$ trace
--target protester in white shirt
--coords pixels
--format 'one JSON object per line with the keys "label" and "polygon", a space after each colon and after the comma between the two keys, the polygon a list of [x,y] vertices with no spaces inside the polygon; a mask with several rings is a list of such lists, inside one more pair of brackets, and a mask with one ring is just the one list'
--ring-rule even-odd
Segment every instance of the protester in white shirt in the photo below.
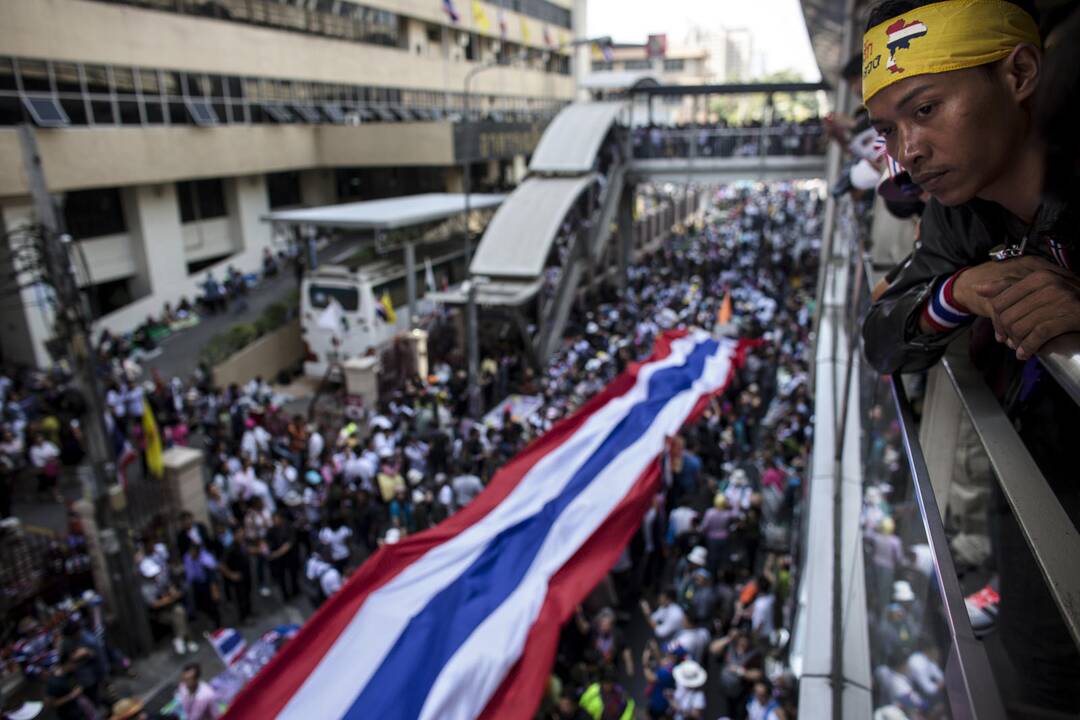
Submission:
{"label": "protester in white shirt", "polygon": [[676,688],[672,697],[671,706],[675,720],[703,720],[706,702],[704,687],[707,678],[707,674],[703,667],[693,660],[686,660],[674,668],[673,672]]}
{"label": "protester in white shirt", "polygon": [[906,666],[906,673],[920,693],[926,697],[932,699],[939,697],[944,688],[944,673],[938,661],[939,653],[938,649],[932,645],[927,645],[925,649],[914,653],[908,658]]}
{"label": "protester in white shirt", "polygon": [[311,433],[308,440],[308,455],[307,460],[309,467],[318,467],[325,445],[324,439],[320,431],[316,428]]}
{"label": "protester in white shirt", "polygon": [[339,516],[330,520],[331,521],[319,531],[319,540],[327,549],[329,557],[334,566],[342,571],[349,558],[350,554],[348,542],[353,535],[352,531],[345,522],[343,518]]}
{"label": "protester in white shirt", "polygon": [[657,597],[658,607],[653,611],[646,600],[641,600],[641,607],[644,615],[652,628],[657,639],[661,644],[665,644],[673,638],[685,626],[685,614],[682,608],[672,600],[671,593],[662,590]]}
{"label": "protester in white shirt", "polygon": [[321,600],[327,599],[341,588],[342,580],[340,572],[332,565],[323,560],[317,552],[313,552],[309,557],[306,568],[306,574],[309,580],[317,584]]}

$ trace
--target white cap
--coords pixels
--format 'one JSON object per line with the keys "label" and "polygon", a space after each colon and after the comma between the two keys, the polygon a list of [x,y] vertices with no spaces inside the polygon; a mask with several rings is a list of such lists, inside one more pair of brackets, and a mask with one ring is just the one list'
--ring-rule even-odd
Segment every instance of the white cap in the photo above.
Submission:
{"label": "white cap", "polygon": [[139,564],[139,572],[146,578],[151,579],[157,577],[161,572],[161,567],[153,558],[145,557]]}

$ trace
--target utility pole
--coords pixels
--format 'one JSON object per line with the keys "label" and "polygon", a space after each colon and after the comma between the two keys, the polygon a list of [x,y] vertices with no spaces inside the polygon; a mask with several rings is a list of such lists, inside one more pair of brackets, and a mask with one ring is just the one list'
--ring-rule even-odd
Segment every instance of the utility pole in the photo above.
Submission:
{"label": "utility pole", "polygon": [[126,500],[123,488],[116,481],[116,472],[105,424],[105,407],[95,367],[91,336],[91,320],[79,290],[70,253],[71,238],[65,232],[46,184],[33,127],[26,123],[19,125],[19,136],[26,173],[35,209],[43,229],[41,249],[48,281],[55,294],[55,332],[65,345],[75,383],[85,401],[86,411],[80,422],[90,467],[83,466],[83,487],[91,491],[114,600],[116,616],[124,620],[118,625],[126,637],[128,647],[135,652],[149,652],[152,643],[147,615],[139,594],[126,511]]}

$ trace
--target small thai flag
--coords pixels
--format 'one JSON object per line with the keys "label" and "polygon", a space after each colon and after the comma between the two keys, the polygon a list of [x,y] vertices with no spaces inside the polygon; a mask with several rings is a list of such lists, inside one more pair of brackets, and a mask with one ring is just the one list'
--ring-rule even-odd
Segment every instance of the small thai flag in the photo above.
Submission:
{"label": "small thai flag", "polygon": [[887,142],[883,135],[876,136],[871,145],[872,158],[876,160],[882,156],[886,151]]}
{"label": "small thai flag", "polygon": [[228,667],[234,665],[245,653],[247,649],[246,642],[240,633],[234,628],[221,628],[211,633],[208,637],[211,644],[223,663]]}
{"label": "small thai flag", "polygon": [[460,16],[454,7],[453,0],[443,0],[442,5],[444,11],[452,22],[456,24],[460,21]]}
{"label": "small thai flag", "polygon": [[885,157],[888,171],[890,179],[894,179],[899,175],[905,171],[898,161],[894,159],[891,155],[886,154]]}

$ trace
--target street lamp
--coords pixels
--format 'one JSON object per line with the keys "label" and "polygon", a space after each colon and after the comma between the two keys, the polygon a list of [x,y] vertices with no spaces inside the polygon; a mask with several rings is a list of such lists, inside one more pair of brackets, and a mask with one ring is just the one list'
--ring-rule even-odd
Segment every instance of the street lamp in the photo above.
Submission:
{"label": "street lamp", "polygon": [[463,104],[464,102],[463,134],[466,139],[462,161],[465,222],[465,256],[467,265],[471,260],[472,248],[471,231],[469,223],[469,218],[471,211],[471,155],[472,145],[469,131],[471,127],[470,104],[471,83],[474,77],[484,71],[497,67],[496,63],[488,62],[471,69],[465,76]]}
{"label": "street lamp", "polygon": [[467,367],[468,374],[467,387],[468,410],[470,415],[477,416],[480,411],[480,401],[478,369],[479,346],[476,298],[476,286],[479,278],[473,278],[468,269],[471,262],[472,246],[470,219],[471,209],[471,158],[472,144],[469,132],[471,127],[470,102],[471,83],[474,77],[480,73],[496,67],[495,63],[487,62],[470,70],[465,76],[463,101],[464,107],[463,134],[466,139],[462,158],[464,205],[465,255],[467,277],[466,336],[468,358]]}

